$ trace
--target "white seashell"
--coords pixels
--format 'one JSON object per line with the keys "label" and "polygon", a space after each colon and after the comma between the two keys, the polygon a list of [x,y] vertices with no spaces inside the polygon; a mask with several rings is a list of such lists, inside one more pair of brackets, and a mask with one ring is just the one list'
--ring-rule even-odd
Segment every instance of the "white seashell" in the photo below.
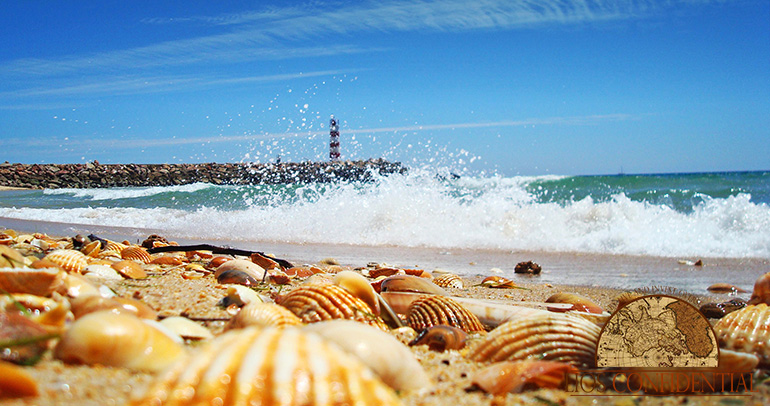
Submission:
{"label": "white seashell", "polygon": [[407,347],[390,334],[368,325],[349,320],[340,319],[310,324],[302,327],[303,330],[313,332],[334,343],[347,352],[354,355],[377,374],[387,384],[397,391],[417,390],[431,385],[430,379],[412,353]]}
{"label": "white seashell", "polygon": [[69,273],[81,273],[88,265],[86,256],[79,251],[73,250],[60,249],[51,252],[43,258],[58,265],[65,271]]}
{"label": "white seashell", "polygon": [[343,271],[336,274],[332,280],[333,284],[342,287],[354,296],[357,297],[366,303],[376,315],[380,315],[380,308],[377,295],[372,286],[367,279],[360,274],[352,271]]}
{"label": "white seashell", "polygon": [[124,278],[113,268],[109,266],[105,265],[88,265],[83,271],[84,275],[90,278],[96,277],[105,279],[116,280],[123,280]]}
{"label": "white seashell", "polygon": [[264,301],[261,296],[251,289],[242,285],[232,284],[228,284],[226,292],[226,296],[222,299],[221,304],[226,307],[231,305],[235,305],[239,307],[242,307],[249,303],[263,303]]}
{"label": "white seashell", "polygon": [[302,324],[302,320],[289,310],[282,306],[272,303],[251,302],[243,307],[231,320],[225,329],[231,329],[244,328],[249,326],[268,327],[272,326],[277,327],[291,325],[298,325]]}
{"label": "white seashell", "polygon": [[171,317],[168,317],[160,321],[159,323],[183,338],[189,339],[202,340],[214,338],[212,334],[208,329],[193,321],[183,317],[175,316]]}
{"label": "white seashell", "polygon": [[713,328],[720,347],[740,352],[752,353],[758,356],[760,365],[770,365],[770,318],[770,307],[766,304],[762,303],[755,305],[750,305],[742,309],[730,313],[721,319]]}

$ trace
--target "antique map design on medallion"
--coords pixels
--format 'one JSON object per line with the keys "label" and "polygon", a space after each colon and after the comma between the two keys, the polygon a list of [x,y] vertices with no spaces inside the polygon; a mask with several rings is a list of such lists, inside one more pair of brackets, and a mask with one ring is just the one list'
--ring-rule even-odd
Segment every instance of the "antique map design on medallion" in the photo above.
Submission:
{"label": "antique map design on medallion", "polygon": [[708,320],[691,304],[675,297],[664,295],[648,295],[635,300],[620,308],[612,315],[600,334],[597,346],[596,367],[642,368],[701,368],[718,366],[718,347],[715,335]]}

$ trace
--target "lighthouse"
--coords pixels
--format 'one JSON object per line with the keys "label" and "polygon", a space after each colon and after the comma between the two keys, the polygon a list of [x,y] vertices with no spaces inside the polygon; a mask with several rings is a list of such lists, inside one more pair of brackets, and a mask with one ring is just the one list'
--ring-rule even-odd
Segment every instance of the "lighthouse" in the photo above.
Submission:
{"label": "lighthouse", "polygon": [[330,121],[330,161],[339,161],[340,156],[339,129],[338,120],[332,115]]}

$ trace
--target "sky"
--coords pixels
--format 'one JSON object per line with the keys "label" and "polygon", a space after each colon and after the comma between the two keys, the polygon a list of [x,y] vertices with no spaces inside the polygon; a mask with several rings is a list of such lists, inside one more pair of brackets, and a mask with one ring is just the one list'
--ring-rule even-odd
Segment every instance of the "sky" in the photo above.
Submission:
{"label": "sky", "polygon": [[386,158],[413,166],[449,167],[453,170],[506,175],[558,175],[770,170],[770,3],[766,0],[643,0],[301,1],[82,1],[5,1],[0,20],[0,161],[27,163],[155,163],[252,162],[328,160],[329,118],[339,117],[342,159]]}

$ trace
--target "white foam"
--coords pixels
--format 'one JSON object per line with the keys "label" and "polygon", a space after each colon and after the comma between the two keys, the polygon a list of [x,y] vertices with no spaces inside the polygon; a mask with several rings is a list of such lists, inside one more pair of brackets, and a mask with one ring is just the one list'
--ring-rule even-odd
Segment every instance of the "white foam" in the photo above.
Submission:
{"label": "white foam", "polygon": [[195,183],[193,184],[163,187],[159,186],[149,187],[139,187],[109,188],[101,189],[97,188],[77,189],[73,188],[51,189],[46,189],[42,192],[46,195],[66,195],[86,200],[100,201],[105,200],[112,200],[147,197],[163,193],[175,192],[192,193],[211,187],[211,184],[203,183]]}

